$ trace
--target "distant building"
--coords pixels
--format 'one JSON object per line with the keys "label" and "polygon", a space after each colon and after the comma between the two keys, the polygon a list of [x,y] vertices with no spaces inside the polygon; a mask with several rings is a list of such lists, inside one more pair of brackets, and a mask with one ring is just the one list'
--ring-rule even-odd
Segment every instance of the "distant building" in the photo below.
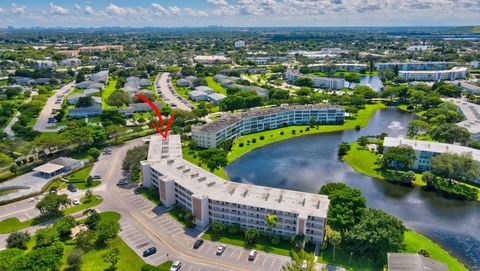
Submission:
{"label": "distant building", "polygon": [[[134,104],[130,104],[127,108],[123,108],[119,109],[119,112],[123,114],[128,117],[129,117],[136,113],[139,113],[152,111],[152,109],[149,104],[145,103],[132,103]],[[159,110],[162,107],[162,103],[156,102],[155,103],[154,103]]]}
{"label": "distant building", "polygon": [[377,63],[374,65],[376,69],[380,71],[385,70],[393,70],[397,66],[399,71],[423,71],[442,70],[446,70],[449,65],[459,65],[455,62],[429,62],[413,61],[410,62],[397,62]]}
{"label": "distant building", "polygon": [[33,171],[35,171],[44,176],[48,178],[50,178],[59,174],[68,172],[81,167],[84,165],[83,161],[65,157],[61,157],[54,159],[45,164],[44,164],[33,169]]}
{"label": "distant building", "polygon": [[287,57],[271,56],[258,56],[256,57],[247,57],[246,59],[247,61],[251,61],[258,65],[264,65],[282,62],[285,61],[289,60],[288,59]]}
{"label": "distant building", "polygon": [[398,138],[390,137],[384,137],[384,152],[393,147],[404,146],[408,146],[412,148],[415,152],[416,158],[412,167],[413,170],[427,171],[431,169],[430,161],[432,157],[442,153],[446,153],[461,154],[471,155],[473,160],[480,162],[480,150],[458,145],[445,143],[424,141],[407,139],[399,137]]}
{"label": "distant building", "polygon": [[76,108],[68,109],[68,116],[71,118],[83,118],[97,116],[101,114],[103,110],[101,105],[95,105],[93,106],[80,108]]}
{"label": "distant building", "polygon": [[232,140],[242,135],[248,134],[260,131],[268,130],[290,125],[302,125],[309,124],[312,119],[319,124],[340,124],[344,122],[344,116],[345,110],[339,106],[301,105],[290,106],[288,105],[281,106],[262,109],[252,109],[243,113],[227,114],[211,122],[201,126],[191,126],[192,137],[198,146],[208,148],[216,148],[223,142],[227,140]]}
{"label": "distant building", "polygon": [[447,271],[449,270],[447,265],[436,260],[414,253],[387,253],[388,267],[388,271]]}
{"label": "distant building", "polygon": [[61,66],[76,66],[81,65],[81,60],[78,58],[69,58],[62,60],[60,63]]}
{"label": "distant building", "polygon": [[345,84],[345,80],[342,78],[323,77],[308,75],[301,74],[298,70],[287,70],[286,75],[286,79],[291,83],[293,83],[300,78],[309,78],[311,79],[313,83],[313,87],[327,89],[336,89],[336,90],[344,88]]}
{"label": "distant building", "polygon": [[350,51],[339,48],[323,48],[319,51],[293,51],[288,53],[288,56],[292,57],[299,56],[303,56],[307,58],[314,59],[321,59],[336,58],[341,54],[348,54],[349,52]]}
{"label": "distant building", "polygon": [[34,84],[36,83],[35,79],[33,79],[29,77],[24,77],[15,76],[11,78],[14,80],[13,81],[18,84],[23,85],[29,85]]}
{"label": "distant building", "polygon": [[61,51],[56,51],[55,54],[60,55],[66,56],[69,57],[75,57],[79,55],[80,51],[78,50],[59,50]]}
{"label": "distant building", "polygon": [[179,87],[192,87],[193,85],[194,84],[190,81],[185,79],[179,79],[176,81],[176,85]]}
{"label": "distant building", "polygon": [[104,71],[100,71],[94,74],[90,75],[89,80],[97,82],[106,83],[108,81],[109,71],[107,70],[102,70]]}
{"label": "distant building", "polygon": [[55,68],[57,67],[57,63],[53,61],[47,60],[37,60],[36,63],[36,67],[39,68]]}
{"label": "distant building", "polygon": [[200,55],[194,57],[194,61],[197,63],[207,64],[222,63],[230,63],[233,61],[229,58],[221,55],[217,55],[201,56]]}
{"label": "distant building", "polygon": [[[85,97],[90,96],[87,94],[82,94],[74,93],[76,94],[72,94],[67,97],[67,103],[70,105],[74,105],[78,103],[79,99]],[[95,105],[101,105],[101,98],[99,97],[92,97],[93,100]]]}
{"label": "distant building", "polygon": [[454,98],[444,99],[457,105],[457,112],[461,113],[464,116],[465,120],[456,124],[457,126],[462,127],[468,130],[468,132],[472,135],[472,139],[476,141],[480,142],[480,105],[476,104],[466,101]]}
{"label": "distant building", "polygon": [[204,101],[208,100],[208,94],[202,91],[193,90],[188,93],[189,98],[194,101]]}
{"label": "distant building", "polygon": [[425,51],[429,50],[433,48],[433,46],[429,45],[414,45],[407,47],[406,51]]}
{"label": "distant building", "polygon": [[235,47],[238,48],[245,47],[246,45],[245,41],[239,40],[241,41],[236,41],[234,44]]}
{"label": "distant building", "polygon": [[399,77],[400,77],[407,81],[411,80],[414,81],[431,81],[450,80],[465,79],[469,73],[469,69],[464,67],[455,67],[449,70],[436,70],[432,71],[428,70],[404,71],[399,71]]}
{"label": "distant building", "polygon": [[79,48],[79,52],[81,53],[90,52],[103,52],[109,50],[123,51],[123,46],[119,45],[101,45],[99,46],[87,46]]}
{"label": "distant building", "polygon": [[226,98],[226,96],[222,94],[218,93],[213,93],[208,95],[208,101],[209,101],[213,104],[218,105],[222,99]]}
{"label": "distant building", "polygon": [[331,65],[334,66],[336,71],[341,70],[349,72],[361,72],[366,70],[367,69],[367,65],[366,64],[354,63],[334,63],[330,64],[311,64],[307,66],[310,67],[318,67],[322,69],[323,68]]}
{"label": "distant building", "polygon": [[472,61],[470,62],[470,66],[474,67],[472,68],[480,69],[480,61],[476,60],[478,61]]}

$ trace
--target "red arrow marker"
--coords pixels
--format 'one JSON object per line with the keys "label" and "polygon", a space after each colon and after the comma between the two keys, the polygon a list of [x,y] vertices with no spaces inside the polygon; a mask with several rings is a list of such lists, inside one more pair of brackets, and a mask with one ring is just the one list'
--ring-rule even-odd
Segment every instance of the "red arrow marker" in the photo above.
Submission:
{"label": "red arrow marker", "polygon": [[[149,99],[144,96],[140,94],[135,94],[135,96],[147,103],[154,111],[158,118],[162,129],[164,126],[164,122],[161,114],[155,104],[149,100]],[[171,116],[168,122],[164,133],[152,120],[152,125],[163,138],[167,139],[168,134],[172,123],[174,118],[174,117],[173,113]]]}

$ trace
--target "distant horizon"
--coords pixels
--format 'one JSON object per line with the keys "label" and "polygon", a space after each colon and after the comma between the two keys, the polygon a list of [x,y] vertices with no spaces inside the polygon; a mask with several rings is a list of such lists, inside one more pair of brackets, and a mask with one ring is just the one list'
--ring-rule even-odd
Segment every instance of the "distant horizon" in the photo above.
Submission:
{"label": "distant horizon", "polygon": [[126,0],[86,0],[70,1],[40,0],[33,1],[25,0],[8,1],[0,5],[0,28],[11,26],[17,28],[41,27],[46,28],[62,27],[66,28],[129,27],[133,28],[156,27],[172,28],[220,26],[225,27],[390,27],[467,26],[480,25],[480,6],[476,0],[406,0],[402,1],[384,0],[371,0],[367,1],[357,0],[228,0],[138,0],[134,2]]}

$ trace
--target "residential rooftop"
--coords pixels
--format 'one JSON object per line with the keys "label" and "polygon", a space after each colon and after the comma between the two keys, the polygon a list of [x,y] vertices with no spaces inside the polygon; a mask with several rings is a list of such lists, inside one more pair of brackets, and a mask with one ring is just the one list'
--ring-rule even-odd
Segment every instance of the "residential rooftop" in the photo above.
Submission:
{"label": "residential rooftop", "polygon": [[333,110],[344,109],[340,106],[336,105],[283,105],[279,106],[266,108],[253,108],[245,112],[230,114],[225,114],[216,120],[201,126],[192,126],[192,129],[199,131],[216,131],[222,129],[242,120],[247,119],[253,117],[257,117],[286,112],[297,110],[310,110],[314,109],[321,110]]}
{"label": "residential rooftop", "polygon": [[225,180],[206,170],[187,161],[182,158],[180,135],[169,135],[167,141],[160,136],[151,136],[150,143],[148,161],[151,165],[153,169],[156,169],[164,174],[166,179],[174,179],[175,182],[185,187],[199,197],[207,197],[212,200],[224,201],[227,200],[234,203],[252,206],[261,206],[267,208],[270,206],[276,210],[292,213],[298,213],[301,217],[306,217],[310,215],[319,217],[326,217],[329,204],[328,196],[323,195],[261,186],[248,184],[243,184]]}
{"label": "residential rooftop", "polygon": [[443,100],[451,102],[458,106],[462,112],[466,120],[463,121],[456,124],[457,126],[465,128],[471,133],[474,134],[480,133],[480,105],[475,104],[464,100],[452,98],[448,98]]}
{"label": "residential rooftop", "polygon": [[470,154],[475,161],[480,161],[480,150],[475,149],[468,147],[452,144],[445,143],[424,141],[407,139],[400,137],[385,137],[383,142],[384,147],[394,147],[402,145],[410,146],[415,150],[431,152],[436,153],[443,153],[466,154]]}

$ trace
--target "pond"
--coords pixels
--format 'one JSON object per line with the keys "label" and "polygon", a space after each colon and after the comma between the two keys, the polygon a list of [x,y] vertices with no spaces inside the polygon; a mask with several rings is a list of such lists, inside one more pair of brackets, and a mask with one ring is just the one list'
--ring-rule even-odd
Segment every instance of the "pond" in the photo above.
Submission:
{"label": "pond", "polygon": [[392,136],[400,136],[405,135],[409,121],[414,117],[410,114],[404,113],[394,108],[378,111],[372,116],[368,126],[358,131],[353,130],[305,136],[294,138],[260,148],[246,154],[228,166],[225,170],[233,181],[317,193],[321,186],[329,182],[342,182],[361,190],[366,199],[369,207],[382,209],[404,221],[405,225],[427,236],[441,245],[453,255],[467,265],[470,270],[480,270],[480,213],[480,204],[476,202],[465,202],[445,199],[433,193],[425,192],[418,188],[413,189],[391,184],[387,182],[378,180],[354,171],[349,165],[338,160],[337,154],[338,144],[342,141],[352,142],[362,135],[375,135],[385,132]]}
{"label": "pond", "polygon": [[[382,81],[381,81],[379,76],[377,75],[370,75],[368,76],[361,76],[360,79],[360,84],[359,82],[358,85],[367,86],[371,87],[374,91],[378,93],[381,92],[381,91],[383,87]],[[357,84],[348,82],[345,82],[345,86],[349,88],[354,88]]]}

